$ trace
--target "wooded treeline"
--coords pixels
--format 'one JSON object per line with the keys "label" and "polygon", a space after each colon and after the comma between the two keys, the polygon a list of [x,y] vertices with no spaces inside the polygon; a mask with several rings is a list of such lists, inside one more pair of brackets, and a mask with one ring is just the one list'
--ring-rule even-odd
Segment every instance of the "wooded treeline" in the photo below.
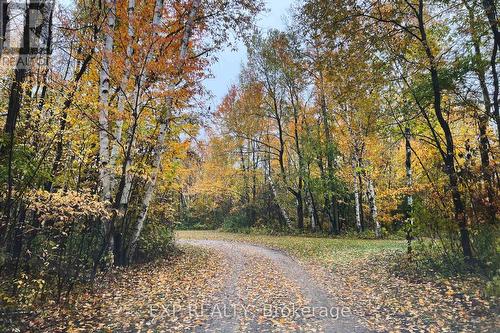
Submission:
{"label": "wooded treeline", "polygon": [[498,78],[499,40],[497,8],[495,1],[434,1],[430,0],[360,1],[306,0],[298,3],[291,16],[286,30],[255,34],[248,44],[248,61],[241,71],[239,82],[231,88],[215,114],[214,127],[208,141],[188,163],[192,168],[182,202],[185,225],[193,227],[221,227],[234,230],[256,227],[270,230],[297,229],[303,231],[321,231],[336,235],[355,232],[376,237],[397,234],[407,238],[410,253],[413,239],[425,239],[428,248],[438,239],[440,251],[449,257],[458,255],[470,262],[480,262],[498,267],[496,244],[498,209],[499,82]]}
{"label": "wooded treeline", "polygon": [[28,305],[47,298],[66,299],[78,283],[92,281],[96,274],[113,264],[123,265],[164,255],[170,248],[180,178],[179,167],[190,146],[191,138],[196,137],[205,93],[202,82],[209,74],[208,66],[219,49],[228,45],[229,35],[242,37],[253,27],[253,18],[263,7],[259,1],[221,0],[77,0],[68,7],[49,1],[2,1],[1,99],[0,182],[0,233],[1,305],[13,303]]}

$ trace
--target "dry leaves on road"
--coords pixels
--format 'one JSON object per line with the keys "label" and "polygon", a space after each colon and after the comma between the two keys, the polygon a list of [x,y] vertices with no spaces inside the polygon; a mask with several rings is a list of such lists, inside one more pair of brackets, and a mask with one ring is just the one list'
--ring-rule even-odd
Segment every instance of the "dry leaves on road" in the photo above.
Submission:
{"label": "dry leaves on road", "polygon": [[253,256],[250,261],[246,264],[243,272],[240,277],[238,286],[241,293],[241,299],[246,302],[245,306],[254,315],[250,317],[240,316],[240,324],[239,331],[244,332],[248,330],[254,332],[313,332],[312,326],[317,326],[312,320],[308,320],[294,315],[294,309],[298,309],[302,308],[308,304],[297,285],[283,274],[270,259]]}

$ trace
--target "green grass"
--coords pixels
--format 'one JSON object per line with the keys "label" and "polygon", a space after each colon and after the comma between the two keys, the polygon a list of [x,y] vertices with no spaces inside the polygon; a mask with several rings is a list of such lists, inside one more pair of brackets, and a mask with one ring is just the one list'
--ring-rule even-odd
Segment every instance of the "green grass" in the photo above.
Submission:
{"label": "green grass", "polygon": [[262,245],[273,248],[283,250],[291,255],[301,259],[314,261],[326,265],[333,263],[348,263],[360,259],[365,259],[371,255],[389,251],[404,251],[405,247],[405,242],[400,240],[377,240],[342,238],[330,238],[303,236],[277,236],[246,234],[241,234],[213,231],[200,231],[176,231],[176,237],[184,239],[204,239],[219,240],[236,241]]}

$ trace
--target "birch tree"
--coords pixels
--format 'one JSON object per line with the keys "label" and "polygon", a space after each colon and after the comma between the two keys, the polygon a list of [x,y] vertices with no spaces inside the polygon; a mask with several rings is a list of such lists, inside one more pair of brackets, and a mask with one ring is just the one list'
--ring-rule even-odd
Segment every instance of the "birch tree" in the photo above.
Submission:
{"label": "birch tree", "polygon": [[104,2],[104,11],[106,12],[107,24],[107,30],[104,38],[104,42],[99,80],[99,103],[100,107],[99,118],[99,170],[101,185],[101,196],[104,201],[111,201],[111,180],[109,134],[109,103],[110,83],[111,61],[113,51],[113,47],[116,11],[116,0],[108,0]]}
{"label": "birch tree", "polygon": [[[162,109],[161,116],[159,120],[160,126],[158,135],[155,146],[152,151],[154,158],[152,166],[153,168],[152,174],[146,185],[145,193],[142,201],[140,210],[130,242],[128,258],[132,257],[135,251],[138,239],[142,230],[152,198],[158,175],[160,169],[162,156],[165,148],[165,143],[170,119],[174,101],[172,97],[168,97]],[[179,79],[183,72],[183,67],[187,58],[189,50],[189,43],[192,36],[195,22],[201,4],[201,0],[194,0],[184,25],[184,31],[180,46],[178,59],[179,63],[175,74],[174,81]],[[170,92],[174,90],[178,83],[174,82],[169,87]]]}

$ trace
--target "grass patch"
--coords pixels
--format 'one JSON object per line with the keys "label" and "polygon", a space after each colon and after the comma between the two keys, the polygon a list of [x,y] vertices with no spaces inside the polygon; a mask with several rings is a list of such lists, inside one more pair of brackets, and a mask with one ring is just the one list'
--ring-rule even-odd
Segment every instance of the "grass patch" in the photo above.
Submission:
{"label": "grass patch", "polygon": [[405,242],[400,240],[381,240],[340,238],[330,238],[307,236],[299,236],[279,235],[275,236],[250,234],[230,233],[204,230],[202,231],[176,231],[176,237],[184,239],[203,239],[235,241],[257,244],[285,251],[291,255],[301,259],[310,260],[326,265],[334,263],[348,263],[354,260],[365,259],[371,255],[391,251],[404,251],[405,247]]}

